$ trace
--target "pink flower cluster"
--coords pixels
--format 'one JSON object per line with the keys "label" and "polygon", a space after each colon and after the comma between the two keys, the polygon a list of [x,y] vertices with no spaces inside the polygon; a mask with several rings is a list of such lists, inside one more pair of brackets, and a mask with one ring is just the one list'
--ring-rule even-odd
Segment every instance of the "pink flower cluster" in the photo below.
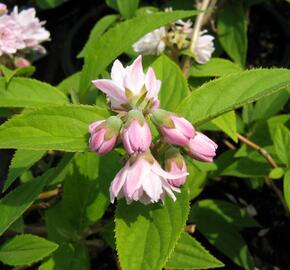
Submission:
{"label": "pink flower cluster", "polygon": [[[113,64],[111,72],[111,80],[105,79],[100,79],[93,81],[96,87],[106,94],[113,111],[118,112],[118,116],[112,116],[107,119],[92,123],[89,128],[90,136],[90,146],[91,150],[102,156],[111,151],[117,143],[121,140],[129,156],[125,165],[118,173],[111,184],[110,191],[112,203],[116,198],[125,197],[128,203],[139,201],[145,204],[164,201],[166,192],[173,200],[177,200],[173,192],[180,192],[179,188],[186,180],[188,174],[185,161],[181,154],[182,150],[195,159],[206,162],[211,162],[216,153],[217,145],[202,133],[196,132],[193,126],[186,119],[175,114],[158,108],[160,103],[158,97],[161,83],[156,77],[153,69],[149,67],[148,72],[144,74],[142,63],[142,57],[140,56],[130,65],[125,68],[117,59]],[[160,134],[160,139],[153,144],[149,120],[152,120]],[[158,156],[164,156],[164,170],[157,160]]]}
{"label": "pink flower cluster", "polygon": [[17,52],[29,49],[30,50],[37,50],[44,54],[45,50],[40,44],[45,41],[49,40],[50,34],[43,26],[44,22],[40,22],[36,16],[36,12],[34,8],[27,9],[19,12],[17,7],[14,7],[13,11],[9,15],[8,13],[6,5],[0,2],[0,55],[12,55],[17,53]]}

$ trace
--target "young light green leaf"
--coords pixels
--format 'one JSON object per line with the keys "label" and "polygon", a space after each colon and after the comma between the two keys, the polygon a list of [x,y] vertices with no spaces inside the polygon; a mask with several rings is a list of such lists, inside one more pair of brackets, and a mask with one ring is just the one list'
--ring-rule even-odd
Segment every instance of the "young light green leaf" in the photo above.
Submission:
{"label": "young light green leaf", "polygon": [[176,202],[174,202],[168,197],[164,205],[160,204],[143,205],[140,203],[134,203],[128,206],[124,200],[119,200],[116,213],[116,239],[117,249],[122,270],[144,270],[161,269],[174,248],[185,224],[188,213],[189,200],[187,192],[184,190],[180,195],[178,193]]}
{"label": "young light green leaf", "polygon": [[128,19],[134,16],[139,4],[139,0],[117,0],[117,3],[118,9],[121,14],[124,18]]}
{"label": "young light green leaf", "polygon": [[230,112],[224,114],[210,121],[224,132],[231,138],[236,142],[238,141],[237,134],[237,129],[236,116],[234,111],[230,111]]}
{"label": "young light green leaf", "polygon": [[241,67],[245,65],[247,50],[247,25],[246,12],[241,2],[234,2],[236,3],[227,2],[225,6],[221,10],[218,15],[218,22],[217,26],[218,32],[218,37],[221,44],[224,49],[227,53],[236,63],[241,65]]}
{"label": "young light green leaf", "polygon": [[25,235],[20,235],[16,236],[3,244],[0,248],[0,260],[5,264],[13,266],[26,265],[39,261],[53,252],[58,248],[58,245],[43,238],[33,235],[23,234]]}
{"label": "young light green leaf", "polygon": [[111,182],[121,166],[120,158],[115,152],[111,153],[101,158],[94,153],[88,152],[86,153],[80,153],[76,154],[69,173],[67,175],[64,186],[64,192],[62,206],[63,213],[67,220],[79,231],[94,223],[100,218],[101,218],[109,204],[109,187]]}
{"label": "young light green leaf", "polygon": [[241,68],[236,64],[226,59],[220,58],[211,58],[210,61],[204,64],[193,63],[193,64],[190,70],[190,76],[195,77],[219,77],[234,73],[241,71]]}
{"label": "young light green leaf", "polygon": [[223,267],[225,265],[213,256],[196,240],[188,234],[183,232],[180,237],[174,249],[174,250],[166,264],[166,268],[175,269],[206,269]]}
{"label": "young light green leaf", "polygon": [[274,168],[270,171],[269,176],[269,178],[274,179],[279,179],[283,177],[284,173],[285,173],[283,168],[279,167],[275,168]]}
{"label": "young light green leaf", "polygon": [[287,205],[290,212],[290,170],[288,170],[285,175],[284,177],[283,188],[285,200],[287,204]]}
{"label": "young light green leaf", "polygon": [[0,148],[12,148],[28,150],[61,150],[71,152],[88,150],[88,128],[89,124],[97,120],[103,119],[109,116],[108,111],[95,106],[72,105],[68,106],[58,106],[48,107],[26,112],[7,121],[0,128]]}
{"label": "young light green leaf", "polygon": [[226,219],[221,215],[217,213],[210,208],[204,207],[199,207],[199,203],[193,206],[189,220],[197,225],[197,229],[206,237],[209,242],[228,257],[235,263],[240,266],[244,269],[249,270],[254,270],[254,265],[247,246],[244,240],[241,236],[238,231],[233,224],[228,223]]}
{"label": "young light green leaf", "polygon": [[8,85],[3,78],[0,78],[0,107],[27,107],[31,108],[36,107],[40,107],[52,105],[63,105],[68,103],[67,97],[56,88],[47,84],[33,79],[25,78],[12,78]]}
{"label": "young light green leaf", "polygon": [[78,58],[86,57],[89,53],[90,51],[94,49],[94,47],[98,40],[101,36],[118,18],[118,16],[116,15],[108,15],[98,20],[98,21],[93,28],[90,34],[89,38],[81,52],[78,54]]}
{"label": "young light green leaf", "polygon": [[16,179],[18,177],[22,175],[25,171],[29,170],[32,166],[33,165],[43,157],[45,153],[46,152],[42,150],[38,151],[21,150],[17,150],[14,155],[10,165],[7,179],[5,182],[3,191],[6,191],[9,187]]}
{"label": "young light green leaf", "polygon": [[165,55],[161,55],[152,65],[158,79],[162,81],[161,88],[159,94],[159,98],[161,103],[161,107],[168,110],[174,110],[177,106],[189,93],[189,91],[186,80],[178,65]]}
{"label": "young light green leaf", "polygon": [[110,63],[122,53],[124,52],[135,42],[147,33],[157,28],[176,20],[196,15],[198,11],[175,11],[171,12],[158,12],[150,14],[145,14],[121,23],[108,31],[101,37],[90,52],[85,59],[85,64],[83,69],[79,88],[82,94],[81,97],[85,96],[88,88],[92,80],[97,78],[97,77]]}
{"label": "young light green leaf", "polygon": [[194,124],[198,125],[210,120],[226,112],[230,111],[259,99],[277,92],[290,84],[290,71],[286,69],[255,69],[257,70],[252,70],[240,72],[216,79],[204,84],[199,88],[191,93],[188,97],[183,100],[176,110]]}
{"label": "young light green leaf", "polygon": [[276,126],[276,130],[272,139],[274,143],[275,150],[278,157],[284,164],[289,165],[290,165],[290,132],[288,128],[281,124],[280,124]]}

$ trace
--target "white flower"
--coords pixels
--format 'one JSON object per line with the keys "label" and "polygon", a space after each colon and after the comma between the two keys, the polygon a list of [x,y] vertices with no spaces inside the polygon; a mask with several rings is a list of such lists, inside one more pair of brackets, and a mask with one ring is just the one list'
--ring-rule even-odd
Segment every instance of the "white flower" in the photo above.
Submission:
{"label": "white flower", "polygon": [[164,39],[166,35],[166,32],[165,27],[161,27],[147,34],[140,39],[135,43],[133,44],[133,48],[135,52],[146,55],[149,54],[156,54],[158,55],[162,53],[165,49],[165,44]]}
{"label": "white flower", "polygon": [[21,31],[22,38],[26,46],[27,47],[39,50],[43,52],[44,48],[39,44],[45,41],[49,40],[50,34],[43,26],[45,22],[40,22],[38,18],[36,16],[36,12],[34,8],[32,8],[18,12],[18,8],[14,7],[13,11],[10,15],[11,17],[17,24],[20,27]]}
{"label": "white flower", "polygon": [[198,39],[197,40],[194,53],[195,53],[195,59],[197,63],[203,64],[209,61],[214,50],[215,50],[214,43],[213,44],[214,37],[208,34],[204,34],[207,33],[207,30],[203,30],[205,31],[201,31]]}

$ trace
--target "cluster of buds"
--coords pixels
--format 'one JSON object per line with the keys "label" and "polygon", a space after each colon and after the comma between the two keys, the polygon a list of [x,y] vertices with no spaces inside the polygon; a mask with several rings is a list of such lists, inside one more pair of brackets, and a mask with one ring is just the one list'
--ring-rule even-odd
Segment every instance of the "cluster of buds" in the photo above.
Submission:
{"label": "cluster of buds", "polygon": [[50,34],[43,26],[44,22],[41,22],[36,16],[36,12],[34,8],[30,8],[19,12],[17,6],[9,13],[6,5],[0,2],[0,63],[10,67],[20,67],[29,66],[30,62],[25,57],[32,52],[45,53],[45,49],[41,45],[42,42],[49,40]]}
{"label": "cluster of buds", "polygon": [[[144,74],[141,55],[130,65],[125,68],[117,59],[113,64],[111,72],[111,80],[105,79],[99,79],[92,82],[96,87],[106,94],[112,110],[119,115],[109,117],[108,119],[94,122],[89,126],[91,150],[102,156],[111,151],[121,141],[128,154],[127,163],[118,173],[111,184],[110,191],[112,203],[116,198],[125,197],[128,203],[139,201],[145,204],[164,201],[166,192],[174,201],[176,198],[173,192],[180,192],[180,187],[186,180],[188,174],[185,161],[181,153],[186,153],[195,159],[202,161],[209,162],[213,160],[217,146],[214,142],[204,135],[196,131],[189,121],[173,113],[160,109],[158,95],[162,83],[156,77],[153,69],[149,67],[148,72]],[[160,136],[156,143],[152,143],[152,134],[149,122],[153,123],[159,132]],[[157,160],[160,156],[164,153],[164,170]]]}
{"label": "cluster of buds", "polygon": [[[193,30],[193,24],[191,20],[184,21],[182,20],[177,20],[176,22],[172,23],[165,27],[158,28],[144,36],[135,43],[133,45],[133,50],[139,54],[148,55],[158,55],[165,51],[166,48],[178,50],[184,50],[189,49],[191,41]],[[196,62],[200,64],[204,64],[210,60],[211,56],[215,49],[213,41],[214,37],[211,35],[207,34],[207,29],[199,32],[198,38],[197,38],[194,50],[192,53]],[[173,10],[170,8],[164,11],[169,12]]]}

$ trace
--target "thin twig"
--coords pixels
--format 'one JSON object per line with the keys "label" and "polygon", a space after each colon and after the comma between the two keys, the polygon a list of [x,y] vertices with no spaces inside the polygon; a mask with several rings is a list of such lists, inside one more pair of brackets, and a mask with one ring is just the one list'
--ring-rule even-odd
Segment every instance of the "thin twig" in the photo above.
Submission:
{"label": "thin twig", "polygon": [[39,194],[38,199],[41,200],[50,199],[48,198],[54,197],[60,194],[62,191],[60,187],[56,187],[58,188],[52,190],[43,192]]}
{"label": "thin twig", "polygon": [[[201,13],[197,15],[193,29],[193,31],[191,39],[191,43],[189,49],[192,53],[194,53],[196,45],[197,40],[199,36],[202,25],[206,22],[204,20],[205,12],[201,12]],[[192,61],[190,57],[186,56],[183,65],[183,72],[186,78],[188,78],[191,65]],[[201,11],[205,11],[208,7],[210,3],[210,0],[203,0],[200,5],[200,9]]]}
{"label": "thin twig", "polygon": [[[273,158],[266,150],[255,143],[246,138],[240,134],[238,134],[238,139],[242,142],[258,152],[264,157],[271,166],[273,168],[277,168],[278,166],[274,159]],[[284,197],[281,191],[272,180],[267,175],[265,178],[265,182],[268,187],[272,189],[282,204],[284,208],[286,216],[289,217],[289,212],[288,207],[284,199]]]}
{"label": "thin twig", "polygon": [[236,150],[236,146],[234,145],[229,141],[225,139],[223,141],[225,145],[231,149],[232,150]]}

